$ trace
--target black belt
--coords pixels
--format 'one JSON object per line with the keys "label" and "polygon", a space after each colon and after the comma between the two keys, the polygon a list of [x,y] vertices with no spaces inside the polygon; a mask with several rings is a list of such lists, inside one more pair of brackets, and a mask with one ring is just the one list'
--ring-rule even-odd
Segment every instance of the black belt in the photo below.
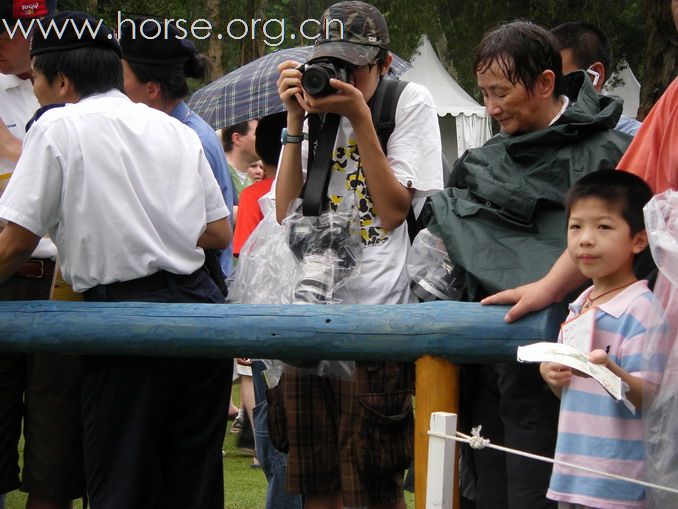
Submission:
{"label": "black belt", "polygon": [[160,271],[151,275],[136,279],[120,282],[116,282],[102,285],[98,285],[89,289],[84,292],[84,299],[90,301],[113,301],[126,298],[131,295],[146,291],[155,291],[170,287],[168,279],[177,277],[177,275],[164,271]]}

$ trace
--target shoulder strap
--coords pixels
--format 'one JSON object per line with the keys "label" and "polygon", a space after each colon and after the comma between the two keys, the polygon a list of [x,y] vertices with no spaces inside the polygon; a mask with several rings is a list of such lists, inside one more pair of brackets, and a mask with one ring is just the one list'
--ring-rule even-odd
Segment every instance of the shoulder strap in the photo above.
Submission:
{"label": "shoulder strap", "polygon": [[[316,149],[311,162],[307,169],[307,176],[305,185],[302,191],[302,212],[304,216],[320,216],[324,210],[327,199],[327,193],[331,170],[333,150],[341,118],[338,114],[326,113],[319,129]],[[313,138],[310,143],[316,143]]]}
{"label": "shoulder strap", "polygon": [[383,151],[386,155],[388,141],[395,127],[395,119],[397,106],[399,98],[408,82],[386,78],[382,78],[370,103],[373,123]]}
{"label": "shoulder strap", "polygon": [[[371,107],[373,123],[383,151],[387,155],[387,149],[388,141],[395,128],[395,120],[397,107],[399,98],[408,82],[404,81],[382,78],[379,84],[371,102]],[[406,219],[410,241],[413,242],[414,238],[421,228],[415,216],[413,207],[411,205]]]}

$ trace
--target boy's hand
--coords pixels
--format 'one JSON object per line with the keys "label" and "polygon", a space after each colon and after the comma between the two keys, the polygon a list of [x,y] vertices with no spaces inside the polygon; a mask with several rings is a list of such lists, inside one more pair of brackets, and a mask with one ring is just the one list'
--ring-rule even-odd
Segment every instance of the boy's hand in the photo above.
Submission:
{"label": "boy's hand", "polygon": [[299,122],[303,122],[305,113],[303,93],[303,89],[301,86],[301,79],[302,73],[298,68],[300,64],[294,61],[285,61],[278,66],[278,70],[280,75],[277,81],[278,92],[281,100],[285,105],[287,109],[288,116],[294,116]]}
{"label": "boy's hand", "polygon": [[610,360],[608,354],[604,350],[600,349],[596,349],[591,351],[588,355],[588,359],[591,363],[596,364],[600,364],[604,366],[609,368],[609,362]]}
{"label": "boy's hand", "polygon": [[561,364],[549,362],[541,362],[539,368],[541,376],[551,388],[561,388],[567,386],[571,379],[573,373],[572,369]]}
{"label": "boy's hand", "polygon": [[347,118],[353,123],[357,120],[360,115],[365,115],[370,118],[371,114],[362,92],[357,88],[351,84],[337,79],[331,79],[330,84],[337,92],[318,98],[314,97],[305,93],[304,96],[306,106],[305,109],[310,113],[328,112],[338,114]]}

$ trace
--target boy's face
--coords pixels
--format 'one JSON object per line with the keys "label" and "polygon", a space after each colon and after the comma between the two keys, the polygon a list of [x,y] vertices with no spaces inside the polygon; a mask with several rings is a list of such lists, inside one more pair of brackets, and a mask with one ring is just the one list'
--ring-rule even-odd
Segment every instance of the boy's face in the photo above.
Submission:
{"label": "boy's face", "polygon": [[126,60],[122,59],[124,86],[125,93],[133,102],[145,104],[148,106],[153,107],[151,100],[149,97],[147,84],[141,82],[134,73]]}
{"label": "boy's face", "polygon": [[603,200],[595,197],[587,197],[575,202],[571,208],[568,224],[568,253],[582,273],[593,280],[595,285],[604,284],[612,285],[627,281],[633,274],[632,268],[634,256],[644,250],[647,245],[647,237],[644,230],[631,236],[630,226],[622,216],[620,206],[611,206]]}
{"label": "boy's face", "polygon": [[353,85],[362,92],[366,102],[368,102],[373,96],[379,83],[379,79],[384,73],[383,68],[380,69],[379,65],[375,63],[370,65],[356,66],[352,68],[352,73],[354,81]]}
{"label": "boy's face", "polygon": [[57,76],[50,84],[49,82],[43,73],[38,70],[34,69],[33,74],[34,79],[33,86],[34,94],[41,106],[66,102],[64,98],[60,93],[61,85],[61,80]]}

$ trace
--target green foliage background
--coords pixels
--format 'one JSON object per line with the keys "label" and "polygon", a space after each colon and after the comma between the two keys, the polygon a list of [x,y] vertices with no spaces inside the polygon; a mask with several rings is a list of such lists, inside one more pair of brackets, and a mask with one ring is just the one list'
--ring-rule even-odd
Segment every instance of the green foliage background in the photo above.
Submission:
{"label": "green foliage background", "polygon": [[[477,96],[471,64],[474,49],[484,32],[501,22],[521,18],[532,20],[547,27],[552,27],[562,22],[577,20],[590,22],[600,27],[610,39],[615,63],[624,56],[638,77],[642,78],[646,36],[644,32],[644,0],[479,0],[464,2],[449,0],[379,0],[371,2],[384,13],[389,24],[393,51],[406,59],[415,51],[421,33],[427,33],[449,71],[469,93]],[[304,19],[319,19],[323,10],[332,2],[315,0],[283,0],[274,2],[267,0],[208,0],[202,3],[185,0],[60,0],[59,7],[63,10],[70,9],[85,10],[97,14],[113,25],[118,11],[129,17],[138,14],[164,18],[209,19],[218,27],[225,27],[230,19],[285,19],[288,30],[299,25]],[[199,47],[213,57],[217,76],[276,48],[266,46],[260,32],[254,40],[248,37],[240,41],[224,39],[218,42],[195,41]],[[278,47],[298,45],[301,39],[295,30],[295,40],[289,38]]]}

